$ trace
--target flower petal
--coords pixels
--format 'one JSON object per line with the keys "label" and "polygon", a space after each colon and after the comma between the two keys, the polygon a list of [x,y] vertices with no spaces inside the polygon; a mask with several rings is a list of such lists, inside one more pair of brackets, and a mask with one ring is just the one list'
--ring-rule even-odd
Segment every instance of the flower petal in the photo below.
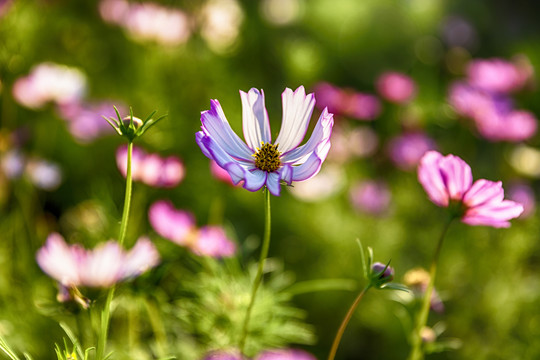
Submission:
{"label": "flower petal", "polygon": [[275,144],[279,144],[280,151],[284,153],[298,146],[302,141],[306,133],[315,104],[315,98],[313,94],[306,95],[304,87],[300,85],[295,92],[288,88],[282,93],[282,104],[283,110],[282,125],[277,139]]}
{"label": "flower petal", "polygon": [[149,221],[153,229],[161,236],[180,245],[184,245],[188,240],[188,236],[195,228],[195,220],[192,214],[186,211],[177,210],[172,203],[172,202],[164,200],[159,200],[151,205],[148,212]]}
{"label": "flower petal", "polygon": [[45,245],[37,251],[36,259],[38,264],[45,273],[63,285],[69,286],[72,285],[78,286],[79,282],[79,277],[77,260],[84,256],[77,256],[65,242],[62,236],[57,233],[51,233],[48,237]]}
{"label": "flower petal", "polygon": [[427,151],[421,159],[418,169],[418,179],[432,202],[439,206],[446,207],[449,203],[449,196],[439,166],[439,164],[443,157],[438,151]]}
{"label": "flower petal", "polygon": [[483,179],[475,181],[471,188],[467,191],[463,197],[463,203],[468,207],[474,207],[488,203],[500,203],[504,198],[504,191],[502,187],[502,182],[494,182]]}
{"label": "flower petal", "polygon": [[254,151],[261,146],[261,143],[271,143],[271,135],[268,115],[265,107],[264,92],[254,88],[251,88],[248,93],[241,91],[240,92],[242,103],[242,118],[244,138],[249,147]]}
{"label": "flower petal", "polygon": [[202,128],[205,134],[213,138],[216,143],[230,155],[236,158],[247,160],[251,159],[251,155],[255,152],[249,148],[232,129],[229,124],[218,101],[216,100],[211,100],[211,109],[201,113]]}
{"label": "flower petal", "polygon": [[277,172],[271,172],[273,173],[268,173],[266,183],[266,185],[271,194],[275,196],[280,196],[281,189],[280,178],[280,174]]}
{"label": "flower petal", "polygon": [[291,165],[289,164],[284,164],[278,171],[280,175],[281,180],[285,181],[288,185],[291,185],[292,183],[293,169]]}
{"label": "flower petal", "polygon": [[468,209],[462,219],[462,222],[471,225],[480,225],[491,226],[496,228],[507,227],[511,226],[508,220],[518,217],[523,211],[523,207],[522,205],[510,200],[505,200],[498,203],[490,203]]}
{"label": "flower petal", "polygon": [[140,237],[137,241],[134,247],[127,253],[122,271],[122,279],[127,279],[135,277],[155,266],[159,264],[160,258],[159,253],[154,245],[148,237]]}
{"label": "flower petal", "polygon": [[330,139],[334,122],[333,118],[333,114],[327,112],[329,111],[325,108],[320,116],[311,136],[307,143],[282,155],[282,160],[284,163],[299,164],[305,161],[313,151],[316,151],[318,157],[323,161],[324,161],[330,148]]}
{"label": "flower petal", "polygon": [[470,188],[472,184],[472,173],[469,165],[459,157],[452,155],[448,155],[439,161],[439,168],[449,195],[450,199],[461,201],[464,195]]}
{"label": "flower petal", "polygon": [[320,169],[323,161],[319,158],[314,151],[310,156],[302,165],[294,166],[292,167],[293,171],[292,180],[295,181],[301,181],[306,180],[312,177],[318,173]]}
{"label": "flower petal", "polygon": [[267,180],[267,172],[257,169],[251,171],[245,170],[244,175],[244,183],[243,187],[250,191],[257,191],[263,187]]}

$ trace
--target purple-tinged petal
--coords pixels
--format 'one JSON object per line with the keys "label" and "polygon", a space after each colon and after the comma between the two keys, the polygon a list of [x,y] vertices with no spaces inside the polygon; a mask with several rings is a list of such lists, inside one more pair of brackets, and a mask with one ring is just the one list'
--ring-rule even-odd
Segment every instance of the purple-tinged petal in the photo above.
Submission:
{"label": "purple-tinged petal", "polygon": [[302,350],[296,349],[275,349],[273,350],[267,350],[259,354],[254,360],[317,360],[313,355]]}
{"label": "purple-tinged petal", "polygon": [[36,257],[37,263],[45,273],[63,285],[68,286],[72,285],[77,286],[79,283],[79,275],[77,261],[70,247],[65,242],[62,236],[57,233],[51,233],[48,237],[45,245],[38,250]]}
{"label": "purple-tinged petal", "polygon": [[247,160],[249,160],[254,151],[247,146],[233,131],[228,122],[218,101],[216,100],[211,100],[211,109],[201,113],[202,128],[205,134],[213,138],[214,141],[230,155],[236,158]]}
{"label": "purple-tinged petal", "polygon": [[248,146],[254,151],[261,146],[261,143],[271,143],[271,135],[268,115],[265,107],[264,92],[254,88],[253,88],[247,93],[240,91],[240,93],[242,104],[243,129],[244,137]]}
{"label": "purple-tinged petal", "polygon": [[295,181],[301,181],[306,180],[312,177],[318,173],[320,169],[322,164],[322,160],[315,154],[317,153],[312,153],[310,157],[302,165],[294,166],[292,167],[293,171],[292,180]]}
{"label": "purple-tinged petal", "polygon": [[122,279],[127,279],[135,277],[156,266],[159,264],[160,258],[158,251],[148,237],[140,237],[137,241],[134,247],[127,253],[122,271]]}
{"label": "purple-tinged petal", "polygon": [[508,220],[518,217],[523,211],[523,206],[513,201],[505,200],[498,203],[489,203],[468,209],[462,219],[462,222],[471,225],[481,225],[490,226],[498,228],[511,226]]}
{"label": "purple-tinged petal", "polygon": [[288,184],[286,185],[291,185],[293,180],[292,178],[293,174],[293,169],[291,165],[289,164],[284,164],[278,171],[278,172],[280,175],[281,180]]}
{"label": "purple-tinged petal", "polygon": [[334,122],[333,116],[325,107],[316,125],[310,138],[307,143],[282,155],[282,161],[285,163],[295,164],[302,163],[314,151],[316,151],[319,158],[324,161],[330,147],[326,144],[330,144],[330,139]]}
{"label": "purple-tinged petal", "polygon": [[280,174],[277,172],[271,172],[273,173],[268,173],[266,181],[266,185],[271,194],[275,196],[280,196],[281,189],[280,178]]}
{"label": "purple-tinged petal", "polygon": [[463,197],[463,202],[468,208],[474,207],[488,203],[500,203],[504,198],[504,191],[502,187],[502,182],[494,182],[483,179],[475,181],[471,188],[467,191]]}
{"label": "purple-tinged petal", "polygon": [[461,201],[465,193],[472,186],[472,174],[470,166],[459,157],[452,155],[448,155],[439,161],[439,168],[449,195],[450,199]]}
{"label": "purple-tinged petal", "polygon": [[275,144],[279,144],[279,150],[283,153],[293,149],[301,143],[306,133],[315,104],[315,98],[313,94],[306,95],[304,87],[300,86],[294,92],[287,87],[282,94],[282,104],[283,110],[282,125],[278,136],[276,140]]}
{"label": "purple-tinged petal", "polygon": [[204,133],[206,132],[200,131],[196,133],[196,142],[199,146],[204,155],[208,158],[215,161],[213,158],[213,156],[209,150],[206,146],[204,141],[203,140],[207,138],[208,137],[210,137]]}
{"label": "purple-tinged petal", "polygon": [[267,172],[258,169],[251,171],[245,170],[244,177],[244,183],[243,187],[248,190],[253,192],[258,190],[263,187],[267,180]]}
{"label": "purple-tinged petal", "polygon": [[418,168],[418,179],[432,202],[439,206],[446,207],[449,203],[449,196],[448,191],[445,185],[443,177],[440,170],[439,164],[443,157],[441,154],[436,151],[427,151],[420,161],[420,164]]}

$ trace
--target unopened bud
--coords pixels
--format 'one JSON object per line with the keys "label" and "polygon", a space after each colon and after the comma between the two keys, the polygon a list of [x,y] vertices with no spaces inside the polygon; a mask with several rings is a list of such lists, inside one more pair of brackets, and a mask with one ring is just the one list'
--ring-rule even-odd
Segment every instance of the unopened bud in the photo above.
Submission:
{"label": "unopened bud", "polygon": [[128,126],[130,125],[131,119],[133,119],[133,123],[136,130],[137,129],[143,125],[143,121],[141,119],[134,116],[133,117],[129,116],[125,116],[123,119],[125,125]]}
{"label": "unopened bud", "polygon": [[430,327],[426,327],[428,326],[424,327],[423,327],[420,334],[423,342],[426,343],[431,343],[435,342],[437,336],[434,330]]}

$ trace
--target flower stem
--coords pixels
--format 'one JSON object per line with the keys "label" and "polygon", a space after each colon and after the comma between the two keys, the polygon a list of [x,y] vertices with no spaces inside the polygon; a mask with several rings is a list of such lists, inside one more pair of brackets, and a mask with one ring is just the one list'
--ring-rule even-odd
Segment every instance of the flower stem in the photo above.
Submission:
{"label": "flower stem", "polygon": [[[127,160],[126,183],[126,188],[123,211],[118,241],[121,246],[123,245],[127,230],[127,226],[129,218],[129,213],[131,201],[132,189],[132,177],[131,166],[132,161],[133,141],[128,142]],[[103,360],[105,357],[105,350],[109,324],[111,309],[111,305],[115,290],[114,284],[109,290],[103,310],[101,314],[101,325],[96,352],[96,360]]]}
{"label": "flower stem", "polygon": [[416,326],[412,335],[412,348],[408,358],[408,360],[422,360],[424,357],[421,333],[423,328],[426,326],[430,308],[431,298],[433,293],[438,261],[439,256],[445,236],[454,218],[455,217],[450,217],[448,221],[444,224],[443,230],[439,238],[433,257],[430,268],[430,279],[424,295],[420,311],[417,318]]}
{"label": "flower stem", "polygon": [[362,299],[364,295],[369,289],[372,285],[367,285],[359,294],[349,309],[338,330],[334,339],[328,358],[328,360],[334,360],[339,345],[343,334],[358,305]]}
{"label": "flower stem", "polygon": [[270,197],[270,193],[268,189],[265,189],[265,228],[263,242],[258,265],[258,270],[252,287],[252,291],[249,305],[248,306],[244,320],[241,338],[239,344],[239,350],[241,354],[243,354],[246,340],[248,333],[248,327],[252,310],[255,300],[256,294],[262,280],[264,265],[268,252],[270,243],[271,217]]}

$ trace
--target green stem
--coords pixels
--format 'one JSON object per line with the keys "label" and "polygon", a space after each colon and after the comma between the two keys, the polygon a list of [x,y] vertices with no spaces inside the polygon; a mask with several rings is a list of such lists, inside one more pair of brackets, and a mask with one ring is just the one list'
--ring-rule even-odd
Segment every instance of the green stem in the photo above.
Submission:
{"label": "green stem", "polygon": [[244,352],[244,348],[248,333],[248,327],[252,310],[254,305],[256,294],[262,280],[264,265],[268,253],[270,241],[271,219],[270,194],[269,190],[265,188],[265,226],[264,237],[259,261],[258,265],[258,269],[255,280],[253,284],[250,302],[247,309],[243,325],[241,339],[240,338],[239,349],[242,355]]}
{"label": "green stem", "polygon": [[445,224],[442,232],[439,238],[433,257],[430,268],[430,279],[424,295],[420,311],[418,315],[416,326],[412,335],[412,348],[408,358],[408,360],[422,360],[424,357],[421,333],[424,327],[426,326],[429,313],[430,306],[435,280],[438,260],[439,256],[445,236],[454,218],[452,216]]}
{"label": "green stem", "polygon": [[146,309],[151,326],[153,330],[156,342],[157,352],[158,357],[161,358],[165,357],[167,354],[168,344],[166,332],[165,327],[161,318],[159,310],[152,300],[146,298],[143,300]]}
{"label": "green stem", "polygon": [[354,312],[362,299],[364,295],[369,289],[372,285],[367,285],[359,294],[349,309],[338,330],[334,339],[328,358],[328,360],[334,360],[339,345],[343,334]]}
{"label": "green stem", "polygon": [[[133,142],[129,140],[128,145],[127,160],[126,183],[126,188],[122,218],[121,222],[118,242],[122,247],[126,235],[131,201],[132,189],[132,179],[131,166],[132,160]],[[105,355],[105,350],[111,311],[111,305],[115,290],[114,284],[109,290],[105,304],[101,316],[101,325],[96,352],[96,360],[103,360]]]}

